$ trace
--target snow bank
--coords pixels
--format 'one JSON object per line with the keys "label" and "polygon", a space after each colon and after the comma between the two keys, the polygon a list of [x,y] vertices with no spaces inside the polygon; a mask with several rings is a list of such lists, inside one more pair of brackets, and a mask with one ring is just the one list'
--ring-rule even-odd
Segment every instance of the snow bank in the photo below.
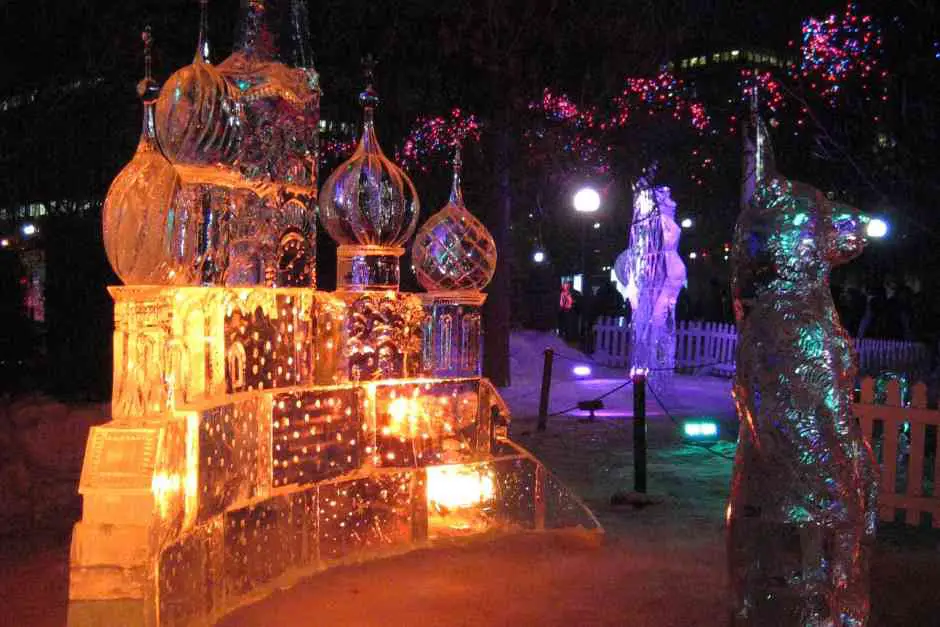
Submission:
{"label": "snow bank", "polygon": [[79,515],[81,502],[77,490],[88,432],[91,426],[109,420],[110,405],[104,404],[71,407],[39,395],[21,398],[14,401],[0,401],[0,535],[23,531],[24,526],[34,526],[71,524]]}

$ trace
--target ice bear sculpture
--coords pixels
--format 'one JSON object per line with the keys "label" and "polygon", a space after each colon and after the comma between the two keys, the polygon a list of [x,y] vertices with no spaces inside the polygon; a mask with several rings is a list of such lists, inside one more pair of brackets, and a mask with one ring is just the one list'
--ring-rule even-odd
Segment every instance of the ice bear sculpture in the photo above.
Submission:
{"label": "ice bear sculpture", "polygon": [[868,623],[868,549],[876,527],[874,458],[852,413],[855,368],[853,349],[837,315],[829,287],[830,268],[856,257],[863,250],[866,219],[855,210],[827,200],[817,189],[771,176],[758,182],[756,192],[739,217],[734,238],[732,287],[739,339],[733,392],[741,427],[727,515],[734,626],[861,626]]}

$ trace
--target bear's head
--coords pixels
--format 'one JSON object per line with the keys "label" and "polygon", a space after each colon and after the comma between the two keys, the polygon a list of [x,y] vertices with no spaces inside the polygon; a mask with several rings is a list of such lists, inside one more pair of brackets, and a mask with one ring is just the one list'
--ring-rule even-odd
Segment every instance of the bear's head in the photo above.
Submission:
{"label": "bear's head", "polygon": [[774,177],[760,185],[752,200],[739,217],[735,233],[733,283],[735,298],[735,313],[739,320],[747,313],[746,304],[766,294],[799,296],[801,292],[808,292],[828,287],[828,278],[831,267],[845,262],[860,254],[865,244],[865,229],[868,219],[851,206],[827,200],[820,191],[808,185]]}

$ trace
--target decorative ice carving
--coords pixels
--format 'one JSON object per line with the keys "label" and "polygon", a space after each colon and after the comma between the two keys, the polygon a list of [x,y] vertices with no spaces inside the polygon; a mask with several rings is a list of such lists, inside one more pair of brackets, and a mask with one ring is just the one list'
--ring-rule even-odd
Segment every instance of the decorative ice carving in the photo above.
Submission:
{"label": "decorative ice carving", "polygon": [[[875,533],[876,465],[851,410],[856,369],[851,343],[839,321],[829,287],[829,270],[862,252],[866,219],[855,210],[827,200],[817,189],[776,176],[759,156],[753,174],[757,191],[743,209],[736,228],[732,286],[739,337],[734,394],[741,426],[728,513],[730,578],[733,593],[734,625],[864,626],[869,616],[868,547]],[[756,154],[763,155],[763,134],[759,131]]]}
{"label": "decorative ice carving", "polygon": [[633,368],[650,369],[650,382],[666,385],[675,360],[675,307],[678,296],[686,281],[686,268],[677,250],[680,230],[674,219],[676,204],[671,198],[670,189],[664,186],[652,187],[647,179],[640,179],[634,189],[634,213],[630,233],[630,247],[617,258],[614,268],[619,281],[625,286],[632,310],[631,333],[631,364]]}

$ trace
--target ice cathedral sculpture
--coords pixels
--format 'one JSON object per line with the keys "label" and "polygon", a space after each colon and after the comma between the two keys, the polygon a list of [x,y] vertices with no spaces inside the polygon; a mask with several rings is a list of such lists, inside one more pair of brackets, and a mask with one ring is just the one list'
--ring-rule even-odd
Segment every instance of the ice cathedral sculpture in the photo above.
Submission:
{"label": "ice cathedral sculpture", "polygon": [[734,626],[792,625],[861,627],[867,624],[869,614],[868,559],[876,521],[876,464],[852,410],[856,366],[852,343],[839,322],[829,286],[829,269],[856,257],[864,248],[866,218],[855,209],[828,199],[818,189],[784,178],[774,171],[768,139],[754,112],[751,126],[757,141],[752,142],[744,189],[755,191],[745,202],[734,235],[732,287],[739,336],[733,393],[741,426],[728,509],[728,545]]}
{"label": "ice cathedral sculpture", "polygon": [[675,221],[676,203],[672,200],[670,189],[664,186],[654,186],[645,178],[641,178],[634,187],[634,211],[631,225],[629,247],[615,261],[615,272],[619,282],[623,284],[632,309],[630,344],[630,362],[633,369],[647,371],[650,384],[663,389],[668,385],[675,362],[675,308],[679,293],[686,283],[686,269],[677,249],[681,231]]}
{"label": "ice cathedral sculpture", "polygon": [[330,176],[321,193],[324,225],[340,245],[336,292],[315,290],[312,200],[316,199],[317,76],[303,54],[292,64],[270,47],[276,15],[293,21],[291,32],[300,33],[303,0],[242,0],[242,35],[234,54],[215,70],[203,55],[172,77],[159,93],[148,72],[142,91],[146,119],[140,148],[113,184],[103,221],[109,256],[125,285],[109,289],[115,301],[113,420],[90,431],[80,483],[84,511],[71,536],[68,624],[160,627],[209,624],[236,606],[325,567],[408,550],[445,537],[511,529],[600,528],[595,518],[539,461],[508,438],[508,407],[481,373],[479,290],[491,279],[496,250],[487,231],[462,205],[458,176],[452,201],[423,228],[414,249],[427,295],[399,291],[399,257],[417,225],[418,199],[414,186],[380,149],[373,119],[378,97],[371,85],[361,95],[365,128],[355,155]]}

